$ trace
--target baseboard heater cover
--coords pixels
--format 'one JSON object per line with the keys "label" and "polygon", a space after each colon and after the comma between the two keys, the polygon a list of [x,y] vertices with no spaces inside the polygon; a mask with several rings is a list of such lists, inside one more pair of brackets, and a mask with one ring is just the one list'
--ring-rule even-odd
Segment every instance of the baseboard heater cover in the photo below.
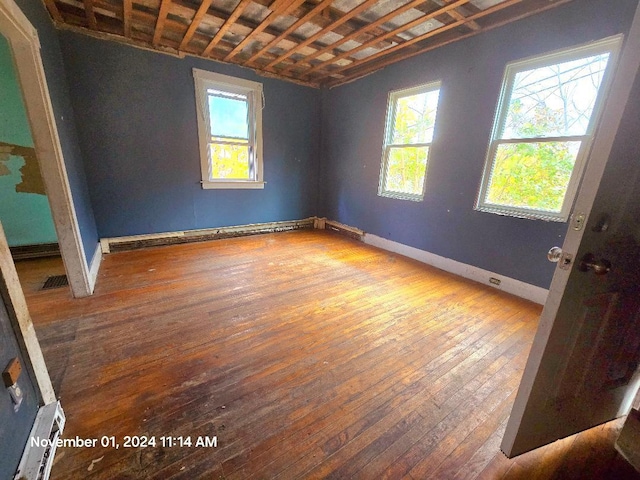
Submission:
{"label": "baseboard heater cover", "polygon": [[57,446],[58,440],[64,429],[66,419],[59,401],[41,407],[38,412],[19,465],[14,480],[45,480],[49,479]]}
{"label": "baseboard heater cover", "polygon": [[364,241],[365,232],[355,227],[349,226],[336,221],[325,219],[327,218],[320,218],[316,223],[316,228],[321,228],[326,230],[330,230],[340,234],[354,239],[360,241]]}
{"label": "baseboard heater cover", "polygon": [[13,260],[18,260],[49,257],[60,256],[60,251],[58,243],[48,243],[44,244],[25,245],[9,247]]}
{"label": "baseboard heater cover", "polygon": [[120,237],[102,238],[100,242],[103,253],[109,253],[158,246],[207,241],[212,240],[270,233],[314,228],[315,216],[306,219],[244,225],[236,226],[163,233]]}

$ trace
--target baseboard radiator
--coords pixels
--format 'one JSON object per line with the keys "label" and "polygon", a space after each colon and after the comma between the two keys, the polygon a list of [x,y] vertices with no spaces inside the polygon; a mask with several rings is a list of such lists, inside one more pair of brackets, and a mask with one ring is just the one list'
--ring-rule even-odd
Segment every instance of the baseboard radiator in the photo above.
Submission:
{"label": "baseboard radiator", "polygon": [[363,241],[364,239],[365,232],[357,228],[346,225],[336,221],[328,220],[325,218],[316,218],[315,224],[315,228],[329,230],[354,239],[359,241]]}
{"label": "baseboard radiator", "polygon": [[158,246],[197,242],[253,235],[315,228],[316,217],[311,217],[306,219],[244,225],[236,226],[162,233],[154,234],[104,238],[100,240],[102,252],[109,253]]}
{"label": "baseboard radiator", "polygon": [[60,251],[58,243],[47,243],[45,244],[26,245],[18,246],[13,246],[9,248],[14,261],[26,259],[60,256]]}

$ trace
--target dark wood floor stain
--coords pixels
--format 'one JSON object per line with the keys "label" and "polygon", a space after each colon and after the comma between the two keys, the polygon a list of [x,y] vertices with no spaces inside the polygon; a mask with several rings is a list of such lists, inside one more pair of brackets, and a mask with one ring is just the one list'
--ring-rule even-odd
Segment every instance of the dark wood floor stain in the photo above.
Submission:
{"label": "dark wood floor stain", "polygon": [[[68,420],[64,438],[116,438],[121,447],[59,448],[51,478],[132,479],[317,479],[490,479],[639,478],[612,448],[622,422],[612,422],[509,461],[499,452],[499,445],[541,312],[540,306],[326,231],[300,231],[106,254],[93,298],[72,299],[68,288],[40,292],[35,286],[43,276],[64,272],[54,258],[17,263],[44,354]],[[124,448],[125,436],[155,438],[156,446]],[[217,447],[195,447],[198,438],[217,439]]]}

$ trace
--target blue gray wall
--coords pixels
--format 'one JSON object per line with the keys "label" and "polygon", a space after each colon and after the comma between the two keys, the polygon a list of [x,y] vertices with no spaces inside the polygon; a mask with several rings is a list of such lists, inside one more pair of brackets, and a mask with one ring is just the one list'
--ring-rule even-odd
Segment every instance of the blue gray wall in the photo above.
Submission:
{"label": "blue gray wall", "polygon": [[54,27],[51,19],[42,2],[35,0],[15,0],[19,7],[37,30],[41,45],[41,54],[50,95],[64,158],[86,258],[90,262],[94,253],[99,240],[92,208],[90,201],[82,160],[82,154],[78,141],[67,81],[67,77],[64,67],[58,39],[58,32]]}
{"label": "blue gray wall", "polygon": [[[107,237],[296,219],[315,215],[317,211],[317,185],[320,136],[320,91],[256,75],[250,70],[189,57],[181,59],[67,32],[60,32],[61,44],[68,76],[93,207],[100,237]],[[263,115],[264,161],[265,190],[203,190],[200,184],[201,178],[194,85],[192,67],[262,82],[266,104]]]}
{"label": "blue gray wall", "polygon": [[[86,251],[92,252],[97,238],[303,218],[317,213],[386,238],[543,287],[549,286],[554,267],[544,259],[548,248],[562,243],[567,224],[504,217],[473,211],[504,68],[507,62],[627,31],[638,0],[616,0],[614,9],[608,0],[582,0],[405,61],[350,84],[325,92],[258,76],[248,70],[187,57],[180,59],[54,29],[42,5],[36,0],[19,0],[20,6],[37,28],[43,45],[43,57]],[[265,190],[205,190],[201,189],[192,66],[263,82],[266,100],[264,115]],[[438,123],[428,171],[425,201],[411,202],[378,197],[377,191],[387,95],[388,91],[436,80],[443,81]]]}
{"label": "blue gray wall", "polygon": [[[478,189],[505,65],[512,61],[628,31],[638,0],[615,0],[615,9],[609,0],[580,0],[506,26],[404,61],[350,84],[323,92],[322,158],[320,214],[364,230],[370,233],[542,287],[548,288],[555,266],[546,260],[546,253],[551,246],[562,244],[568,224],[512,218],[474,211],[473,207]],[[442,81],[438,118],[428,169],[424,202],[415,202],[379,197],[377,193],[388,91],[437,80]]]}

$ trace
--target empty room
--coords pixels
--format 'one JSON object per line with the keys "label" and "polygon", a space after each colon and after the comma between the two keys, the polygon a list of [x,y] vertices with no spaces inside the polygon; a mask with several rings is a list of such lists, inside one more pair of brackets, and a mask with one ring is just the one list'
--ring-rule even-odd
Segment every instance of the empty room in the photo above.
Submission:
{"label": "empty room", "polygon": [[0,411],[0,479],[104,479],[485,479],[640,478],[640,150],[640,5],[631,0],[0,0],[0,292],[3,298],[0,349],[3,389]]}

